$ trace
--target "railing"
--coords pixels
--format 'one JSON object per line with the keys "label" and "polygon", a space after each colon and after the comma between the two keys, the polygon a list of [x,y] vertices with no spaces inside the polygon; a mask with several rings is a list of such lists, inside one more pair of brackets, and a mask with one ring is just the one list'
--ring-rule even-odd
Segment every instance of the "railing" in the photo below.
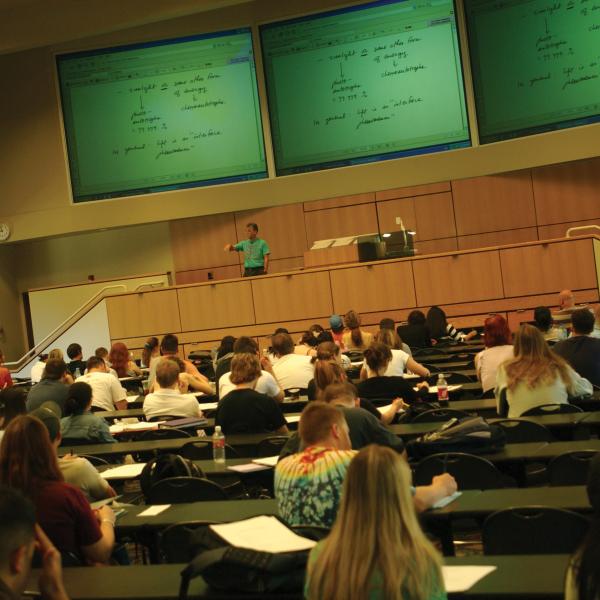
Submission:
{"label": "railing", "polygon": [[588,225],[586,226],[580,226],[572,227],[567,230],[566,235],[567,238],[571,237],[571,233],[577,231],[579,231],[589,229],[593,229],[600,230],[600,226],[596,225]]}
{"label": "railing", "polygon": [[[127,292],[127,286],[124,284],[115,284],[101,289],[45,337],[16,361],[3,363],[12,371],[20,371],[25,365],[62,335],[77,321],[86,313],[93,308],[106,297],[113,294],[104,293],[108,290],[121,289]],[[156,282],[151,284],[144,284],[135,289],[137,290],[148,285],[156,286]]]}

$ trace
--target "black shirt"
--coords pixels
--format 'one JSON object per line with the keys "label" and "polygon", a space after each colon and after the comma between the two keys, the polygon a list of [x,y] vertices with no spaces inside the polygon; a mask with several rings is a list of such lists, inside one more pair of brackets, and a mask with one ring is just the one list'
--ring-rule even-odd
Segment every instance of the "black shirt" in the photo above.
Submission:
{"label": "black shirt", "polygon": [[76,369],[79,369],[79,375],[84,375],[87,366],[86,362],[82,360],[73,360],[67,364],[67,368],[71,375],[75,376]]}
{"label": "black shirt", "polygon": [[224,434],[245,433],[260,433],[274,431],[287,424],[281,409],[275,400],[264,394],[259,393],[251,389],[242,388],[231,391],[219,401],[215,418],[215,424],[221,426]]}
{"label": "black shirt", "polygon": [[226,355],[217,360],[216,365],[215,372],[216,392],[217,400],[219,397],[219,380],[221,376],[231,371],[231,362],[233,357],[233,353]]}
{"label": "black shirt", "polygon": [[594,385],[600,386],[600,339],[590,337],[585,335],[568,338],[555,344],[552,348],[552,350],[567,360],[576,372],[581,376],[587,379]]}
{"label": "black shirt", "polygon": [[359,398],[376,399],[393,399],[400,397],[407,403],[415,402],[419,397],[412,387],[413,384],[399,376],[378,376],[369,378],[360,382],[357,386]]}
{"label": "black shirt", "polygon": [[407,344],[412,349],[432,346],[430,332],[427,325],[405,325],[397,327],[397,332],[403,342]]}

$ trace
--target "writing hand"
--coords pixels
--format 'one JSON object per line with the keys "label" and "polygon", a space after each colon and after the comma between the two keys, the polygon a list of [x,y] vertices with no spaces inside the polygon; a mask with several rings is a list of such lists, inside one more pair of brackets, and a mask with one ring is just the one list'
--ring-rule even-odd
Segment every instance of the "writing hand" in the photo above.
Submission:
{"label": "writing hand", "polygon": [[61,555],[38,524],[35,528],[36,537],[38,548],[42,558],[42,571],[38,580],[38,584],[41,595],[44,600],[69,600],[65,590],[62,575],[62,568]]}
{"label": "writing hand", "polygon": [[443,473],[443,474],[433,477],[432,482],[432,486],[438,487],[439,489],[443,491],[445,496],[451,495],[457,491],[457,483],[453,476],[447,473]]}

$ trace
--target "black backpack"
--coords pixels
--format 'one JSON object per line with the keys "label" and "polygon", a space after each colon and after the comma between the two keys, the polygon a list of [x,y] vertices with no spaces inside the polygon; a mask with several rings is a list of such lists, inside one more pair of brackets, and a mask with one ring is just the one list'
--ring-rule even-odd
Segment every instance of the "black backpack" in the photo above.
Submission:
{"label": "black backpack", "polygon": [[418,400],[410,404],[404,413],[399,415],[398,422],[401,423],[411,423],[416,417],[425,412],[433,410],[438,410],[443,408],[439,402],[435,401],[422,401]]}
{"label": "black backpack", "polygon": [[460,452],[474,454],[481,454],[490,453],[502,449],[506,443],[506,437],[503,429],[499,426],[487,423],[482,417],[466,417],[461,419],[455,418],[451,419],[442,425],[438,430],[424,435],[407,443],[407,451],[410,457],[418,459],[434,454],[453,452]]}
{"label": "black backpack", "polygon": [[148,462],[145,466],[140,476],[140,487],[146,498],[153,485],[162,480],[174,477],[196,477],[200,478],[204,477],[202,470],[196,466],[193,462],[177,454],[166,453],[159,455]]}

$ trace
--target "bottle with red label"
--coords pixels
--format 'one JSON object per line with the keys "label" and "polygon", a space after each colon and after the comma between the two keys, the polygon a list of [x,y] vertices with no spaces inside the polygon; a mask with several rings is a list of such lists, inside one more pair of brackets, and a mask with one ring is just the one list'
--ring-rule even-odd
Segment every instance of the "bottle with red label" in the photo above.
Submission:
{"label": "bottle with red label", "polygon": [[443,373],[439,373],[437,381],[437,394],[438,402],[447,404],[449,399],[448,385]]}
{"label": "bottle with red label", "polygon": [[215,426],[215,430],[212,437],[213,455],[213,460],[218,463],[225,463],[225,437],[221,430],[221,426]]}

